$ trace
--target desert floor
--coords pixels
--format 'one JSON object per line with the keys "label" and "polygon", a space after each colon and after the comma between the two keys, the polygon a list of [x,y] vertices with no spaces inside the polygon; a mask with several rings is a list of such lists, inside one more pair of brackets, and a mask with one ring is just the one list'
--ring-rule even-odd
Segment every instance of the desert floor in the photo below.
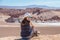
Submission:
{"label": "desert floor", "polygon": [[[60,40],[60,27],[36,27],[35,26],[36,30],[40,31],[40,33],[38,37],[34,37],[30,40]],[[22,38],[20,36],[20,27],[0,27],[0,40],[14,40]]]}

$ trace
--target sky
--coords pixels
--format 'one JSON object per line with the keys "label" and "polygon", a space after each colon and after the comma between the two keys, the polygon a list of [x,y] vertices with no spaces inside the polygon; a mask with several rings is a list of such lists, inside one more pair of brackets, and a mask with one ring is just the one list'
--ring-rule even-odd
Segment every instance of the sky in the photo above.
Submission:
{"label": "sky", "polygon": [[60,0],[0,0],[0,6],[22,6],[35,5],[44,5],[54,7],[60,7]]}

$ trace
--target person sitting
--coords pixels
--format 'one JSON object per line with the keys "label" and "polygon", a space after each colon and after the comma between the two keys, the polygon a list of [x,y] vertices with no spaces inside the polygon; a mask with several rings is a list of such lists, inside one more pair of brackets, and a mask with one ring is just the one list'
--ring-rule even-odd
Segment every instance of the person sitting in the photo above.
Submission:
{"label": "person sitting", "polygon": [[37,36],[37,30],[35,30],[34,26],[31,21],[31,16],[28,16],[24,17],[24,18],[21,23],[21,37],[24,38],[30,38],[34,36],[34,35]]}

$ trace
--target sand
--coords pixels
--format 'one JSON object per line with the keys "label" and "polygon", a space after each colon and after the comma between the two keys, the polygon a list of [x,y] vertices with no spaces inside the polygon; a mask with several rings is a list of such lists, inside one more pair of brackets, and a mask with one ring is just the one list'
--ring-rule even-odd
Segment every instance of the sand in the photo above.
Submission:
{"label": "sand", "polygon": [[[34,37],[30,40],[60,40],[60,27],[35,27],[39,32],[40,30],[40,33],[38,37]],[[11,40],[20,39],[21,38],[20,35],[20,27],[0,27],[0,40]]]}
{"label": "sand", "polygon": [[[0,40],[12,40],[21,39],[20,32],[20,25],[17,23],[8,23],[0,22]],[[31,38],[31,40],[60,40],[60,27],[56,26],[52,27],[53,26],[46,26],[42,27],[42,25],[40,26],[41,25],[36,25],[35,23],[35,29],[39,31],[41,33],[36,37]],[[38,28],[38,26],[39,26],[39,27]]]}

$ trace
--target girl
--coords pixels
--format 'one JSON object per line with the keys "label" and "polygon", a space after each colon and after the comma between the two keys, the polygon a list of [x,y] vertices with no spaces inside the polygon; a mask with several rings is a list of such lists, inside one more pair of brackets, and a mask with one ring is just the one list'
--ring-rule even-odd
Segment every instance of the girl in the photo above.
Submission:
{"label": "girl", "polygon": [[21,37],[24,38],[29,38],[33,36],[35,34],[37,37],[37,31],[34,31],[34,26],[31,22],[30,19],[31,21],[31,17],[25,17],[21,23]]}

